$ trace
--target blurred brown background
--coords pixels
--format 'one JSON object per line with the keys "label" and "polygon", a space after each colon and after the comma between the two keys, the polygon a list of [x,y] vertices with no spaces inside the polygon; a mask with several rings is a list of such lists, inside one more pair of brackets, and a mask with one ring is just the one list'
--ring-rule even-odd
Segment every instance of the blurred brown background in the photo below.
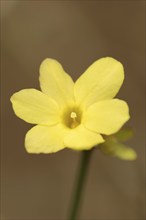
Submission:
{"label": "blurred brown background", "polygon": [[39,220],[67,220],[70,200],[80,156],[80,153],[69,150],[64,150],[58,153],[50,155],[33,155],[27,154],[24,148],[24,138],[25,134],[32,126],[15,117],[9,99],[12,94],[17,91],[24,88],[39,88],[38,78],[40,62],[47,57],[54,58],[60,61],[63,65],[66,71],[75,79],[94,61],[99,58],[105,56],[111,56],[122,62],[125,68],[125,81],[119,94],[118,97],[125,100],[129,103],[131,115],[131,119],[127,125],[132,126],[135,132],[135,136],[128,144],[134,148],[138,154],[138,159],[133,162],[121,161],[117,159],[107,157],[98,151],[95,151],[91,161],[89,173],[84,192],[84,197],[80,214],[80,219],[85,220],[141,220],[145,219],[144,212],[144,192],[145,186],[144,182],[145,170],[144,164],[145,156],[145,99],[144,88],[145,84],[144,73],[145,56],[144,53],[145,30],[144,7],[145,1],[117,1],[39,1],[14,1],[1,1],[2,11],[1,9],[2,27],[2,46],[1,50],[2,54],[2,72],[1,76],[2,80],[2,147],[1,151],[2,173],[2,192],[1,196],[2,202],[2,220]]}

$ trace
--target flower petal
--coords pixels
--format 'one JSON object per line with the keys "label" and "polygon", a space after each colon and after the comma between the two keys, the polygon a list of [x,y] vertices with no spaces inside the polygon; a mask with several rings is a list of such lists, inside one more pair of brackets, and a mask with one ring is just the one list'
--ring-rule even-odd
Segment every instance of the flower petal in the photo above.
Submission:
{"label": "flower petal", "polygon": [[124,78],[124,72],[122,64],[116,60],[112,58],[108,57],[97,60],[97,61],[94,62],[76,82],[74,91],[75,97],[76,102],[77,100],[77,104],[82,104],[82,105],[87,107],[92,104],[100,100],[110,99],[114,97],[118,92],[123,82]]}
{"label": "flower petal", "polygon": [[90,129],[99,133],[109,135],[118,131],[129,118],[129,111],[127,103],[121,100],[117,99],[113,99],[111,100],[107,100],[98,102],[90,106],[84,113],[83,117],[82,122],[86,128]]}
{"label": "flower petal", "polygon": [[100,147],[101,151],[107,155],[116,157],[123,160],[135,160],[137,157],[137,155],[135,151],[131,148],[125,145],[118,142],[112,142],[108,141],[100,145]]}
{"label": "flower petal", "polygon": [[22,119],[29,123],[36,124],[46,123],[47,125],[51,125],[56,123],[60,120],[59,117],[59,109],[57,103],[46,95],[39,91],[35,89],[25,89],[13,94],[10,100],[11,100],[15,114]]}
{"label": "flower petal", "polygon": [[132,138],[134,134],[134,131],[130,128],[122,128],[124,129],[120,129],[118,132],[114,134],[114,139],[115,137],[118,141],[122,141],[120,142],[126,141]]}
{"label": "flower petal", "polygon": [[57,61],[56,60],[47,58],[42,63],[40,67],[40,85],[43,92],[48,95],[52,98],[56,100],[60,105],[64,105],[64,103],[72,103],[74,98],[73,97],[73,89],[74,83],[72,79],[64,70],[60,63]]}
{"label": "flower petal", "polygon": [[59,124],[52,126],[47,126],[37,125],[27,132],[25,139],[25,145],[27,152],[32,153],[52,153],[56,152],[65,148],[63,141],[63,139],[65,135],[68,130],[63,125]]}
{"label": "flower petal", "polygon": [[91,131],[87,129],[82,125],[80,125],[74,129],[71,129],[67,134],[65,137],[64,142],[66,147],[76,150],[86,150],[90,149],[96,145],[104,142],[104,140],[101,135]]}

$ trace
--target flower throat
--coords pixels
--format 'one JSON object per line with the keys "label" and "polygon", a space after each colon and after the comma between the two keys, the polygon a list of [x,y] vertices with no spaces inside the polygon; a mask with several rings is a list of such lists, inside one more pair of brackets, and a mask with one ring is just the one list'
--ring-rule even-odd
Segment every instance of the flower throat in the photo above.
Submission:
{"label": "flower throat", "polygon": [[63,123],[68,127],[72,129],[77,127],[81,122],[81,116],[82,114],[80,110],[78,109],[70,109],[66,111],[65,111],[63,119]]}

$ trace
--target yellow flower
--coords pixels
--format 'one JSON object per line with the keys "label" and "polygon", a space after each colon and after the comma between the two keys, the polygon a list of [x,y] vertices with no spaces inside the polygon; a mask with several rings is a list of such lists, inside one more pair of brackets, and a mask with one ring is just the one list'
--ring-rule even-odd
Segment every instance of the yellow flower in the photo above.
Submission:
{"label": "yellow flower", "polygon": [[129,110],[126,102],[118,99],[113,99],[118,92],[124,80],[124,72],[122,64],[113,58],[107,57],[96,61],[80,76],[78,80],[74,83],[71,77],[65,72],[60,63],[53,59],[45,59],[40,66],[40,85],[42,92],[35,89],[24,89],[12,95],[11,100],[15,114],[22,119],[31,124],[38,124],[26,133],[25,142],[26,150],[30,153],[49,153],[56,152],[65,148],[70,148],[76,150],[86,150],[90,149],[94,146],[104,142],[102,135],[110,135],[118,131],[129,118]]}

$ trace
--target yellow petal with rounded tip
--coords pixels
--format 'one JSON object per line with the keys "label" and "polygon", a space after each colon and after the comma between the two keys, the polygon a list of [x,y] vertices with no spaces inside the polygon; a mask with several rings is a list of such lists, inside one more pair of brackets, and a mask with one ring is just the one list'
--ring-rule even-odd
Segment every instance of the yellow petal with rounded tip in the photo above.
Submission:
{"label": "yellow petal with rounded tip", "polygon": [[50,98],[45,94],[35,89],[25,89],[13,94],[10,100],[11,100],[15,114],[20,118],[24,120],[29,123],[36,124],[47,123],[45,124],[49,125],[55,124],[60,121],[59,114],[59,108],[56,102]]}
{"label": "yellow petal with rounded tip", "polygon": [[111,100],[107,100],[98,102],[92,105],[84,112],[82,122],[84,125],[86,127],[98,133],[109,135],[114,133],[118,131],[129,118],[129,111],[127,103],[121,100],[117,99],[113,99]]}
{"label": "yellow petal with rounded tip", "polygon": [[124,72],[122,64],[116,60],[112,58],[108,57],[104,58],[102,58],[94,62],[80,77],[80,78],[76,81],[74,90],[75,98],[77,104],[87,107],[96,102],[100,100],[110,99],[114,97],[118,92],[123,82],[124,78]]}
{"label": "yellow petal with rounded tip", "polygon": [[80,125],[79,126],[73,129],[70,129],[70,130],[67,134],[64,139],[65,146],[72,149],[77,150],[86,150],[90,149],[96,145],[104,142],[104,140],[101,135],[91,131],[85,128],[84,126]]}
{"label": "yellow petal with rounded tip", "polygon": [[56,60],[47,58],[42,63],[40,67],[40,86],[43,92],[48,95],[52,98],[56,100],[56,102],[62,105],[69,103],[72,103],[74,98],[73,95],[73,89],[74,83],[72,79],[64,70],[60,63],[57,61]]}
{"label": "yellow petal with rounded tip", "polygon": [[136,153],[132,148],[128,147],[125,145],[118,142],[106,141],[108,142],[104,142],[106,143],[101,144],[100,148],[102,152],[108,155],[114,156],[120,158],[118,159],[127,160],[135,160],[137,158],[137,154]]}
{"label": "yellow petal with rounded tip", "polygon": [[25,139],[25,146],[28,153],[53,153],[61,150],[65,148],[63,140],[65,135],[68,130],[68,129],[64,128],[66,127],[60,124],[56,124],[58,125],[50,126],[45,126],[37,125],[27,132]]}
{"label": "yellow petal with rounded tip", "polygon": [[121,159],[126,160],[135,160],[137,158],[137,154],[136,153],[132,148],[128,147],[124,146],[126,145],[120,144],[119,144],[114,153],[114,157],[115,156]]}

